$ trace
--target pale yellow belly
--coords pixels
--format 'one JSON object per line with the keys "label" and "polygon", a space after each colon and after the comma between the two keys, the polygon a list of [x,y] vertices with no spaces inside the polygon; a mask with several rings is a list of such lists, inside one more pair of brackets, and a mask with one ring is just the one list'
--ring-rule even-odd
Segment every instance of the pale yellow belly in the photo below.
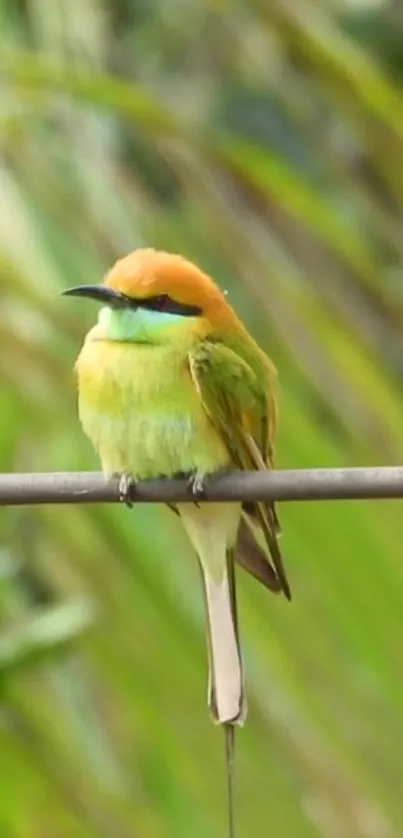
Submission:
{"label": "pale yellow belly", "polygon": [[229,460],[227,449],[206,414],[191,378],[186,359],[161,347],[135,344],[104,343],[99,340],[85,343],[77,363],[79,382],[79,412],[83,427],[99,454],[104,472],[127,472],[140,479],[196,471],[203,474],[212,473],[228,466]]}

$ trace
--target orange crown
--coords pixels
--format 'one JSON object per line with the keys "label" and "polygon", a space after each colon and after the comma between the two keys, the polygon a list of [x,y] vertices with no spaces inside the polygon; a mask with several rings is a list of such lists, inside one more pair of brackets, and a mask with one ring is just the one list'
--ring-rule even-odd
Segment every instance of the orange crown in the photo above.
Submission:
{"label": "orange crown", "polygon": [[148,248],[136,250],[116,262],[105,278],[105,285],[136,299],[145,299],[149,297],[166,294],[179,303],[199,306],[211,323],[237,320],[236,315],[226,301],[224,295],[212,279],[195,265],[179,255]]}

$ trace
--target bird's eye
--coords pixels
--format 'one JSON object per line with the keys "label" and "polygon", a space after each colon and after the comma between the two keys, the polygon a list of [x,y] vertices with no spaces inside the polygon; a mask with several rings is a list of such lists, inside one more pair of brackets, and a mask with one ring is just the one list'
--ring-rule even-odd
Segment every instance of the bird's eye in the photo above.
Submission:
{"label": "bird's eye", "polygon": [[181,303],[174,300],[167,294],[162,294],[139,301],[136,301],[136,307],[141,307],[148,310],[164,312],[174,315],[187,316],[198,316],[202,314],[202,309],[195,305]]}
{"label": "bird's eye", "polygon": [[153,309],[160,311],[165,311],[169,309],[172,302],[169,296],[165,294],[153,298]]}

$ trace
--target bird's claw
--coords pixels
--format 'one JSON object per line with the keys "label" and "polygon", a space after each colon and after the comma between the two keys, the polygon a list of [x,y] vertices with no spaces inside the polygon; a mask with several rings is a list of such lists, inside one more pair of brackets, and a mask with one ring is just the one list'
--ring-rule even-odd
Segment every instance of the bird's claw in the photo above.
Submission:
{"label": "bird's claw", "polygon": [[189,489],[197,505],[197,500],[203,498],[205,491],[205,476],[196,472],[191,474],[187,481]]}
{"label": "bird's claw", "polygon": [[133,501],[132,499],[135,491],[136,485],[136,480],[131,476],[127,474],[121,474],[119,481],[119,501],[124,504],[129,508],[133,508]]}

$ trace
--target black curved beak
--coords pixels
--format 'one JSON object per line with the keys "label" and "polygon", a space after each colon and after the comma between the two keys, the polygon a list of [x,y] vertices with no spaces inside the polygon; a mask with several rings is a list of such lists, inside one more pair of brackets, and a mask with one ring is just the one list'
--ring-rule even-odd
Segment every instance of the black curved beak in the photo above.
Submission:
{"label": "black curved beak", "polygon": [[74,287],[73,287],[62,292],[62,295],[67,296],[74,296],[92,299],[104,305],[119,307],[127,306],[133,302],[127,297],[119,292],[107,287],[103,285],[83,285]]}

